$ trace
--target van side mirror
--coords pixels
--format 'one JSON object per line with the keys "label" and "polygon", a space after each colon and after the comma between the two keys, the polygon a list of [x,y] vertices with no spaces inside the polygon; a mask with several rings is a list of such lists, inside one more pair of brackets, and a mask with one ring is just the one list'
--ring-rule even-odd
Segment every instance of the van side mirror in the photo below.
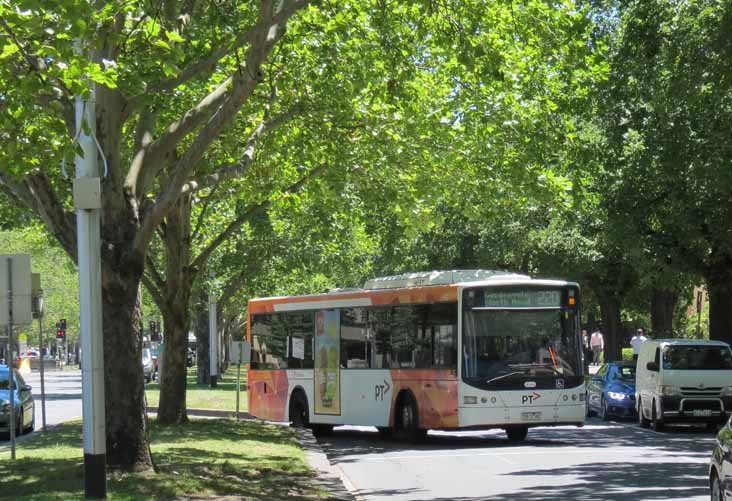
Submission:
{"label": "van side mirror", "polygon": [[659,372],[659,367],[657,363],[655,362],[648,362],[646,365],[647,370],[655,372]]}

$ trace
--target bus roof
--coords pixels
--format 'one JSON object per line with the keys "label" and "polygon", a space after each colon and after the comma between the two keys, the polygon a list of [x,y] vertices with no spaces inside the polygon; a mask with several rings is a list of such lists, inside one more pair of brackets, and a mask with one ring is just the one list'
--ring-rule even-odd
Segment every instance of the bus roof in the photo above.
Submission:
{"label": "bus roof", "polygon": [[336,289],[326,293],[300,296],[286,296],[249,299],[249,310],[250,314],[280,311],[288,311],[381,305],[433,303],[457,301],[458,290],[460,286],[480,286],[521,284],[532,285],[561,286],[570,284],[569,281],[534,279],[528,276],[503,271],[485,270],[453,270],[410,273],[372,279],[367,281],[362,289]]}
{"label": "bus roof", "polygon": [[368,290],[440,285],[455,284],[467,282],[482,281],[497,279],[528,279],[531,277],[500,270],[485,270],[478,269],[474,270],[460,270],[419,272],[375,278],[367,281],[363,287]]}

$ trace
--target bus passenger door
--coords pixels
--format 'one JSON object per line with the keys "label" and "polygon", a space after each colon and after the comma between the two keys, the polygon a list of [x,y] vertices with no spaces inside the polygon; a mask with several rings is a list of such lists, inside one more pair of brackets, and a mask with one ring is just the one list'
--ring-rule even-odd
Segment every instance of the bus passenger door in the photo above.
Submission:
{"label": "bus passenger door", "polygon": [[314,366],[314,414],[341,415],[340,369],[339,365],[340,359],[340,310],[318,310],[315,315]]}

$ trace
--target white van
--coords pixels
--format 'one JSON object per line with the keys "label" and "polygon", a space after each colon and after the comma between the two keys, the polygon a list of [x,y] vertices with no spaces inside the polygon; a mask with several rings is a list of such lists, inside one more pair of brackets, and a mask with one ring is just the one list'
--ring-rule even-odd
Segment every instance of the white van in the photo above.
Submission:
{"label": "white van", "polygon": [[723,423],[732,411],[732,353],[729,344],[719,341],[676,339],[646,341],[641,346],[636,372],[636,408],[640,425],[646,427],[652,424],[656,430],[662,430],[665,423],[674,422],[705,422],[710,426]]}

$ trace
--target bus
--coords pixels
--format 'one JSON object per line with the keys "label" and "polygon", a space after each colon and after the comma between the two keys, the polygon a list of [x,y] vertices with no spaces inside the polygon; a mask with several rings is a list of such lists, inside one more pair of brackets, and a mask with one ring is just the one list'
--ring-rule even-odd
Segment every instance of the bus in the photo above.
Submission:
{"label": "bus", "polygon": [[361,289],[336,289],[324,294],[250,299],[248,306],[248,341],[252,348],[248,376],[249,413],[260,419],[292,422],[294,426],[312,428],[316,435],[329,433],[337,425],[374,426],[382,433],[409,440],[423,439],[429,430],[446,430],[504,428],[510,441],[524,441],[531,426],[583,425],[586,413],[584,380],[579,322],[579,285],[573,282],[539,279],[507,272],[486,270],[462,270],[411,273],[368,280]]}

